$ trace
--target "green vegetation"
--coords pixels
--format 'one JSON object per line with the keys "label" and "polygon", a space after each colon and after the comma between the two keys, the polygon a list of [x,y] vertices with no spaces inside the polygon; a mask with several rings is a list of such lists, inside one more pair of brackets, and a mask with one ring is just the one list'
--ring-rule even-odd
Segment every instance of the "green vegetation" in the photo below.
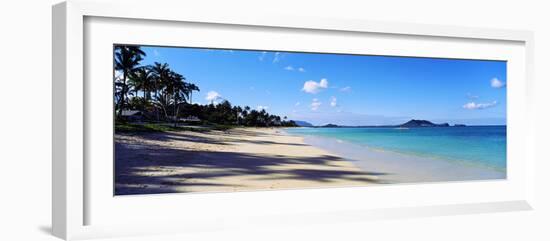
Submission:
{"label": "green vegetation", "polygon": [[199,131],[202,129],[190,127],[175,127],[171,125],[151,123],[141,124],[125,123],[121,123],[119,122],[115,124],[115,131],[118,132],[156,132],[177,131],[190,130],[195,131]]}
{"label": "green vegetation", "polygon": [[236,126],[220,125],[196,126],[174,126],[169,124],[155,123],[145,123],[141,124],[135,123],[131,123],[117,122],[115,125],[115,131],[122,133],[129,132],[127,133],[146,132],[157,132],[178,131],[182,131],[205,132],[215,130],[225,131],[235,127]]}
{"label": "green vegetation", "polygon": [[[116,123],[115,130],[120,131],[161,131],[180,130],[188,127],[178,127],[177,122],[191,122],[195,125],[207,126],[213,129],[226,129],[235,126],[246,126],[263,127],[280,126],[291,127],[296,126],[295,122],[284,117],[273,115],[263,110],[254,110],[249,107],[233,106],[228,100],[224,100],[219,103],[212,102],[207,105],[192,104],[193,91],[200,92],[199,87],[189,81],[182,75],[171,70],[168,64],[156,62],[152,65],[142,66],[141,62],[147,54],[137,46],[123,45],[116,45],[114,50],[115,68],[114,82],[115,86],[115,107]],[[130,124],[134,121],[138,121],[149,124]],[[173,123],[172,126],[157,123]]]}

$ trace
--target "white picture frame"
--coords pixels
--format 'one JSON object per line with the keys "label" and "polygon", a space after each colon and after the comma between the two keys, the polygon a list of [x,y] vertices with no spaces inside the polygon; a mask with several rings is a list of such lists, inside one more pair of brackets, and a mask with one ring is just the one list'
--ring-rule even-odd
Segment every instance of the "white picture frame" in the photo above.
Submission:
{"label": "white picture frame", "polygon": [[[247,225],[291,225],[303,222],[325,223],[361,220],[524,210],[530,210],[534,191],[534,136],[531,99],[532,87],[533,35],[530,31],[504,30],[351,20],[310,18],[259,13],[247,15],[209,15],[207,9],[191,9],[184,3],[173,2],[159,5],[150,0],[127,6],[121,1],[100,2],[80,0],[72,0],[53,6],[53,166],[52,223],[54,235],[64,239],[79,239],[128,235],[186,232],[236,227]],[[465,58],[474,57],[507,60],[512,64],[508,86],[509,144],[508,157],[511,163],[507,180],[384,186],[232,193],[180,195],[156,195],[122,198],[104,197],[98,198],[90,182],[94,183],[94,174],[89,174],[90,169],[104,171],[89,162],[90,146],[86,139],[90,132],[86,124],[98,115],[90,117],[87,101],[94,87],[86,84],[86,68],[95,68],[85,54],[89,35],[94,33],[93,41],[122,41],[111,37],[100,28],[87,29],[85,25],[98,19],[106,19],[100,24],[111,24],[115,30],[125,24],[148,23],[148,28],[171,27],[196,24],[221,27],[226,31],[251,28],[251,34],[259,30],[276,34],[295,31],[306,34],[313,32],[321,36],[350,34],[380,36],[409,41],[432,41],[465,50],[461,54],[454,52],[431,52],[430,48],[419,48],[427,56]],[[128,42],[178,46],[179,42],[172,42],[160,33],[147,39],[128,35],[123,41]],[[415,55],[415,50],[401,43],[402,50],[411,49],[410,53],[401,52],[401,55]],[[150,210],[140,210],[141,218],[132,213],[140,206],[150,207]],[[162,209],[171,211],[171,215],[157,215]],[[513,48],[504,56],[497,51]],[[453,190],[442,197],[437,195],[445,190]],[[391,53],[380,44],[381,53]],[[220,202],[224,202],[226,206],[211,208]],[[271,204],[269,209],[254,203]],[[475,48],[489,49],[475,54]],[[413,195],[403,199],[403,191]],[[283,44],[275,47],[294,49]],[[194,208],[187,210],[182,203]],[[294,202],[284,202],[293,197]],[[108,184],[98,184],[101,188]],[[429,197],[425,201],[419,197]]]}

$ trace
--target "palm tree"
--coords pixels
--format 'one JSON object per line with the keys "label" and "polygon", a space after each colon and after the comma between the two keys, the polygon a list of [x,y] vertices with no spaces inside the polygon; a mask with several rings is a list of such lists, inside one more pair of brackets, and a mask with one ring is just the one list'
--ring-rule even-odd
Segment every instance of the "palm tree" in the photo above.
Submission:
{"label": "palm tree", "polygon": [[[152,72],[154,84],[153,85],[155,92],[155,98],[154,96],[155,101],[159,101],[159,91],[161,91],[166,81],[168,81],[169,77],[171,71],[167,63],[162,64],[158,62],[155,62],[153,66],[150,67],[151,72]],[[159,116],[159,112],[157,109],[157,121],[160,117]]]}
{"label": "palm tree", "polygon": [[143,93],[143,96],[146,102],[148,102],[150,98],[150,94],[152,82],[154,81],[154,77],[149,67],[145,66],[143,67],[137,68],[136,71],[131,74],[129,83],[133,88],[135,92],[135,96],[138,96],[138,92],[140,89]]}
{"label": "palm tree", "polygon": [[280,126],[281,124],[281,117],[279,116],[275,116],[275,119],[276,125]]}
{"label": "palm tree", "polygon": [[264,125],[262,126],[269,126],[269,121],[270,121],[269,117],[270,117],[268,112],[264,109],[263,108],[260,112],[261,118]]}
{"label": "palm tree", "polygon": [[194,84],[190,83],[186,83],[186,88],[189,92],[188,91],[189,96],[190,104],[194,104],[192,102],[192,95],[193,91],[201,92],[200,91],[200,90],[198,86]]}
{"label": "palm tree", "polygon": [[243,110],[242,107],[238,106],[233,106],[233,110],[232,108],[233,115],[235,115],[236,119],[236,125],[239,125],[240,123],[240,119],[242,118],[242,114]]}
{"label": "palm tree", "polygon": [[144,51],[142,51],[140,47],[136,46],[115,46],[115,70],[122,71],[122,82],[120,86],[121,89],[119,105],[119,116],[122,116],[122,111],[125,106],[125,97],[128,92],[127,80],[130,74],[134,72],[137,67],[146,55]]}
{"label": "palm tree", "polygon": [[153,98],[153,104],[163,111],[165,118],[168,119],[168,115],[167,110],[168,109],[170,104],[172,103],[171,100],[168,95],[164,93],[161,93],[159,94]]}
{"label": "palm tree", "polygon": [[179,104],[185,101],[188,95],[188,91],[184,82],[185,78],[184,76],[175,72],[171,71],[168,79],[166,83],[166,92],[169,96],[171,94],[173,107],[173,111],[174,127],[177,123],[177,118],[179,110]]}
{"label": "palm tree", "polygon": [[168,80],[170,76],[171,71],[168,64],[166,63],[160,64],[162,63],[156,62],[155,62],[153,66],[150,67],[153,76],[155,93],[155,97],[158,98],[159,92],[160,91],[161,91]]}
{"label": "palm tree", "polygon": [[249,112],[251,108],[249,106],[245,106],[242,111],[242,117],[245,123],[246,126],[247,119],[249,114]]}

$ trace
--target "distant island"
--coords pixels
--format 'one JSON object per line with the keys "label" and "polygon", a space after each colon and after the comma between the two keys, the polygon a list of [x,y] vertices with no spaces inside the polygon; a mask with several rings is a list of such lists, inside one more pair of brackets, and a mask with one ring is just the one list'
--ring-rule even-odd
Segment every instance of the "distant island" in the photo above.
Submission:
{"label": "distant island", "polygon": [[373,128],[371,127],[386,128],[411,128],[434,127],[466,127],[466,125],[464,124],[455,124],[451,126],[450,124],[446,123],[437,124],[427,120],[421,120],[411,119],[411,120],[405,123],[397,125],[388,125],[366,126],[342,126],[334,124],[331,123],[319,126],[314,126],[309,123],[305,122],[305,123],[309,124],[308,126],[304,125],[300,125],[299,122],[301,123],[304,121],[295,121],[298,126],[309,127],[323,128],[354,127],[359,128],[364,127],[368,127]]}
{"label": "distant island", "polygon": [[409,128],[413,127],[448,127],[450,126],[448,123],[436,124],[426,120],[417,120],[413,119],[403,124],[399,125],[399,127]]}
{"label": "distant island", "polygon": [[302,127],[313,127],[314,125],[306,121],[296,120],[294,120],[294,122],[297,126]]}

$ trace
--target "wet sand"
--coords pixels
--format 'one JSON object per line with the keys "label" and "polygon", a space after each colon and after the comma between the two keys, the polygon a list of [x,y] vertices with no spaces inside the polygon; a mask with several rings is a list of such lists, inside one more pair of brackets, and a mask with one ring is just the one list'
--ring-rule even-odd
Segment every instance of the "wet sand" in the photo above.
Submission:
{"label": "wet sand", "polygon": [[372,148],[351,143],[336,139],[319,137],[307,136],[304,142],[340,156],[351,162],[358,167],[364,170],[370,170],[386,174],[380,182],[389,183],[411,183],[444,182],[484,180],[506,179],[506,172],[498,170],[485,166],[475,165],[468,162],[451,160],[445,160],[427,156],[419,156]]}

